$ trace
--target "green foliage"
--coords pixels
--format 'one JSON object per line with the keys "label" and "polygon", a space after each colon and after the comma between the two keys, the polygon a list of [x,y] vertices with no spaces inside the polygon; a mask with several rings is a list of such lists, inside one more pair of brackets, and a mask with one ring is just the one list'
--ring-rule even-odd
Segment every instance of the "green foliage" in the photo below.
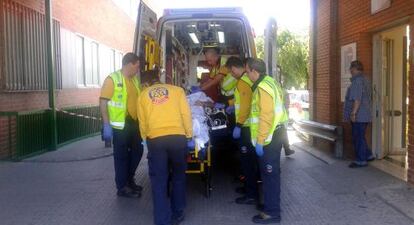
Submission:
{"label": "green foliage", "polygon": [[257,57],[263,60],[264,60],[264,36],[262,35],[257,37],[256,36],[255,41]]}
{"label": "green foliage", "polygon": [[[297,89],[306,89],[308,77],[308,67],[309,53],[308,42],[307,38],[302,38],[298,36],[287,30],[282,30],[284,31],[279,32],[277,37],[278,55],[277,57],[278,61],[278,65],[281,67],[282,81],[284,87],[289,89],[293,87]],[[258,58],[264,59],[264,36],[259,36],[255,39],[256,45]]]}

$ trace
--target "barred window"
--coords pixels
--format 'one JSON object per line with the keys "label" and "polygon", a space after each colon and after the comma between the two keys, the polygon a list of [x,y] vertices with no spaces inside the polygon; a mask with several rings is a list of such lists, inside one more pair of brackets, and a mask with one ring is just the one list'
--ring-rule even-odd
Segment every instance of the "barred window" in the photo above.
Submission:
{"label": "barred window", "polygon": [[[4,57],[4,70],[0,71],[1,77],[0,83],[2,91],[20,91],[43,90],[47,90],[48,86],[47,65],[47,57],[45,15],[34,10],[9,0],[4,0],[1,4],[3,26],[0,26],[0,33],[4,34],[4,39],[0,39],[4,48],[3,52],[0,52],[0,58]],[[53,55],[55,62],[56,88],[62,89],[62,72],[60,56],[61,47],[60,44],[60,25],[58,21],[53,20],[53,36],[54,50]]]}

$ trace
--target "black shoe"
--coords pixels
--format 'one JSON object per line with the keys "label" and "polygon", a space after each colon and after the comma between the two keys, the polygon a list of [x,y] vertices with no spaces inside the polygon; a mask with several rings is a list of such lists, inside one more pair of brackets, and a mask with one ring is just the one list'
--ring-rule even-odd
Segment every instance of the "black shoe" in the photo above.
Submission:
{"label": "black shoe", "polygon": [[252,220],[254,223],[263,224],[280,223],[281,219],[280,217],[273,217],[262,212],[260,214],[253,217]]}
{"label": "black shoe", "polygon": [[117,195],[120,197],[135,198],[139,198],[141,197],[141,193],[135,191],[128,187],[125,187],[117,191]]}
{"label": "black shoe", "polygon": [[134,179],[130,180],[127,184],[128,187],[137,192],[142,192],[143,188],[142,186],[136,184]]}
{"label": "black shoe", "polygon": [[184,213],[178,213],[180,214],[176,214],[172,216],[172,225],[177,225],[181,223],[183,220],[184,222]]}
{"label": "black shoe", "polygon": [[376,157],[372,156],[368,158],[367,161],[374,161],[376,159],[374,158]]}
{"label": "black shoe", "polygon": [[244,196],[242,197],[236,198],[235,201],[238,205],[239,204],[254,205],[257,204],[257,200],[253,198],[250,198],[246,196]]}
{"label": "black shoe", "polygon": [[349,163],[349,168],[359,168],[369,166],[366,164],[358,164],[354,162],[353,161],[350,165]]}
{"label": "black shoe", "polygon": [[291,155],[295,153],[295,151],[291,149],[285,149],[285,156],[287,156]]}

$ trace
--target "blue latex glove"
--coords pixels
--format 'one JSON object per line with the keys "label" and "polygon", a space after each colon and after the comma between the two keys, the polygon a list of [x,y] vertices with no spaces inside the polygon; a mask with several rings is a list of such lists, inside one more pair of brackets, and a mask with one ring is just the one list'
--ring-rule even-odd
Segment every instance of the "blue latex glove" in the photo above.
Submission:
{"label": "blue latex glove", "polygon": [[192,93],[196,93],[201,91],[200,87],[198,86],[191,86],[191,90],[190,88],[191,92]]}
{"label": "blue latex glove", "polygon": [[110,141],[112,137],[113,133],[111,125],[108,123],[104,123],[103,126],[103,139],[106,141]]}
{"label": "blue latex glove", "polygon": [[187,147],[191,149],[194,149],[195,147],[195,143],[194,139],[189,139],[187,142]]}
{"label": "blue latex glove", "polygon": [[225,104],[221,103],[215,103],[214,106],[215,108],[220,109],[224,109],[225,108]]}
{"label": "blue latex glove", "polygon": [[241,128],[237,126],[236,126],[233,131],[233,138],[235,139],[239,139],[241,135]]}
{"label": "blue latex glove", "polygon": [[229,114],[233,114],[235,111],[235,107],[233,106],[228,106],[226,109],[226,113]]}
{"label": "blue latex glove", "polygon": [[263,145],[258,144],[256,143],[255,149],[257,156],[261,157],[261,155],[262,157],[264,153],[263,150]]}

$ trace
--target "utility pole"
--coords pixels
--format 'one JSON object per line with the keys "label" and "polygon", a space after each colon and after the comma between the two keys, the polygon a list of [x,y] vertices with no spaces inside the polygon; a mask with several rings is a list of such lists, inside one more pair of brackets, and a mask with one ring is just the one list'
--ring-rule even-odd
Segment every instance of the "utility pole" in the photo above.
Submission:
{"label": "utility pole", "polygon": [[53,35],[52,12],[52,0],[45,0],[46,26],[46,34],[47,54],[48,76],[48,90],[49,96],[50,120],[50,132],[51,141],[50,150],[57,150],[57,121],[56,117],[55,96],[55,65],[54,56]]}

